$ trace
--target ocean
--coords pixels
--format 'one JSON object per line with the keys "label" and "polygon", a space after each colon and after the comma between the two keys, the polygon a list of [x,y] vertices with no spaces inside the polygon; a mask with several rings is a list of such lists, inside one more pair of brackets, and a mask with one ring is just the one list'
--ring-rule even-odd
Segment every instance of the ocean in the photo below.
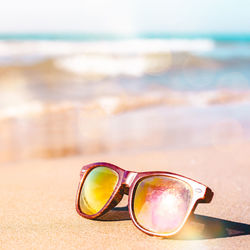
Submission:
{"label": "ocean", "polygon": [[141,150],[164,148],[172,149],[183,147],[229,144],[236,141],[249,140],[250,110],[250,35],[188,35],[144,34],[136,36],[94,35],[86,34],[0,34],[0,161],[37,157],[52,157],[93,152]]}

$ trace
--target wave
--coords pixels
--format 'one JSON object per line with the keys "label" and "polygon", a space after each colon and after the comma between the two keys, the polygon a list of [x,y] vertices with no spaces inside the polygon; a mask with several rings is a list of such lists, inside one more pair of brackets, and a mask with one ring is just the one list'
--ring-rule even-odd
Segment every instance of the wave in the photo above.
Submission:
{"label": "wave", "polygon": [[71,101],[49,102],[44,102],[38,101],[25,103],[17,105],[1,108],[0,117],[1,119],[18,117],[47,115],[47,113],[62,112],[69,109],[82,110],[86,113],[100,115],[113,115],[152,107],[157,106],[174,107],[196,107],[231,104],[250,103],[250,91],[234,91],[224,90],[196,92],[184,92],[168,90],[163,93],[157,92],[147,93],[140,95],[110,95],[94,98],[88,101],[82,102]]}
{"label": "wave", "polygon": [[191,67],[197,67],[214,68],[219,67],[220,62],[206,58],[201,58],[200,56],[191,54],[192,49],[197,52],[203,50],[209,50],[212,46],[209,41],[140,41],[134,41],[114,42],[114,45],[109,42],[103,42],[87,44],[68,44],[47,42],[40,42],[29,44],[18,45],[12,44],[6,44],[7,49],[0,42],[0,69],[3,68],[5,72],[14,69],[17,71],[34,71],[39,74],[43,74],[45,68],[54,73],[60,72],[61,77],[68,74],[83,77],[87,80],[95,78],[115,77],[120,76],[132,76],[139,77],[148,74],[152,74]]}
{"label": "wave", "polygon": [[106,41],[82,42],[50,41],[0,41],[0,63],[5,64],[18,62],[30,62],[39,61],[48,58],[85,54],[114,55],[142,55],[156,53],[165,53],[172,52],[170,53],[183,52],[201,52],[213,50],[215,44],[213,40],[203,39],[196,39],[192,40],[182,39],[134,39],[132,40]]}

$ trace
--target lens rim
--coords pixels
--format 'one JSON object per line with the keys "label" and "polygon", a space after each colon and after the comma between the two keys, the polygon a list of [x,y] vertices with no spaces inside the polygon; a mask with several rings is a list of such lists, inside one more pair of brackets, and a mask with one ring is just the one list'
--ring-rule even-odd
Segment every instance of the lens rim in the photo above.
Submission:
{"label": "lens rim", "polygon": [[[123,196],[123,191],[121,187],[122,182],[125,171],[117,166],[109,163],[103,162],[98,162],[96,163],[90,164],[83,167],[80,174],[81,178],[80,183],[79,182],[76,198],[76,209],[79,215],[89,219],[94,219],[104,214],[117,205],[122,198]],[[111,169],[117,173],[118,175],[118,181],[112,194],[109,199],[106,203],[101,210],[94,214],[90,215],[85,213],[81,211],[80,206],[80,196],[83,184],[86,179],[88,175],[93,169],[98,167],[106,167]]]}
{"label": "lens rim", "polygon": [[[186,222],[191,213],[195,208],[198,201],[205,198],[205,195],[207,188],[206,186],[198,182],[186,177],[176,174],[167,172],[157,171],[155,172],[144,172],[138,173],[136,177],[134,179],[132,184],[131,185],[129,195],[129,200],[128,204],[129,212],[131,219],[135,226],[143,232],[149,235],[153,236],[166,237],[171,236],[179,232],[182,228]],[[140,182],[141,181],[146,178],[153,176],[163,176],[176,179],[176,180],[180,180],[184,182],[190,186],[191,196],[190,204],[182,223],[180,225],[175,231],[168,233],[157,233],[149,230],[140,225],[140,224],[137,220],[133,210],[134,204],[134,199],[137,187]]]}

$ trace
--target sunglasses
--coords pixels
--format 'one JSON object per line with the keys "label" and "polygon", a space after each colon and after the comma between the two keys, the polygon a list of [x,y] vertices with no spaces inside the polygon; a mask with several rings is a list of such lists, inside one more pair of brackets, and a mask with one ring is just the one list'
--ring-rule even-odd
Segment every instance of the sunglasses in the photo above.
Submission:
{"label": "sunglasses", "polygon": [[81,170],[80,174],[81,178],[77,192],[76,205],[77,212],[82,216],[89,219],[94,219],[104,214],[116,206],[121,200],[124,194],[128,194],[128,208],[130,216],[135,226],[144,232],[150,235],[164,237],[173,235],[180,231],[190,215],[194,210],[198,203],[207,203],[212,200],[213,194],[210,188],[200,183],[186,177],[172,173],[159,171],[147,172],[135,172],[122,169],[112,164],[103,162],[99,162],[84,166]]}

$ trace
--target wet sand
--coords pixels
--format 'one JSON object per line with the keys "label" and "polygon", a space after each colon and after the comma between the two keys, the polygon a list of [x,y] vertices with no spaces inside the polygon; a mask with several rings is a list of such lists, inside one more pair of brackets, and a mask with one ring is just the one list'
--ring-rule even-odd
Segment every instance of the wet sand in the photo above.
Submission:
{"label": "wet sand", "polygon": [[[79,104],[75,104],[70,103],[45,105],[41,104],[20,108],[19,113],[14,112],[17,110],[9,110],[10,114],[2,117],[0,115],[0,162],[6,162],[39,158],[49,158],[109,152],[128,152],[142,150],[154,150],[186,148],[221,144],[225,143],[232,144],[250,140],[250,118],[247,114],[249,113],[250,107],[249,103],[243,104],[209,106],[187,107],[170,107],[162,105],[157,105],[150,107],[139,108],[134,110],[108,114],[95,107],[88,107]],[[108,98],[106,108],[112,109],[112,102],[110,103]]]}
{"label": "wet sand", "polygon": [[[250,175],[249,167],[250,143],[240,143],[186,149],[149,151],[129,153],[106,153],[64,158],[39,160],[40,159],[8,163],[2,163],[0,167],[0,199],[1,203],[0,216],[0,249],[7,249],[248,249],[250,242],[249,230],[250,218],[250,187],[249,183]],[[123,168],[137,171],[158,170],[166,170],[185,175],[201,182],[211,187],[215,194],[211,204],[199,204],[196,210],[196,219],[190,220],[179,236],[169,239],[162,239],[148,236],[137,229],[129,218],[126,208],[117,209],[112,211],[103,218],[104,221],[93,221],[82,218],[76,213],[74,205],[76,191],[79,179],[79,173],[81,165],[100,160],[114,163]],[[119,206],[123,208],[126,204],[127,195]]]}

